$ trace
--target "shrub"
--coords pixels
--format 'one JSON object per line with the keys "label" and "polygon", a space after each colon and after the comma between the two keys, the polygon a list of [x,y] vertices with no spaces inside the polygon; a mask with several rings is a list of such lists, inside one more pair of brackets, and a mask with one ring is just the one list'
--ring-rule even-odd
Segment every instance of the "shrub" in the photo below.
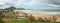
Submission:
{"label": "shrub", "polygon": [[43,18],[39,17],[38,18],[39,23],[40,22],[44,22]]}
{"label": "shrub", "polygon": [[44,18],[44,22],[47,23],[52,21],[51,17],[47,18]]}
{"label": "shrub", "polygon": [[56,22],[57,18],[58,17],[53,16],[52,20],[54,21],[52,22]]}
{"label": "shrub", "polygon": [[30,22],[35,21],[35,17],[31,15],[29,17]]}

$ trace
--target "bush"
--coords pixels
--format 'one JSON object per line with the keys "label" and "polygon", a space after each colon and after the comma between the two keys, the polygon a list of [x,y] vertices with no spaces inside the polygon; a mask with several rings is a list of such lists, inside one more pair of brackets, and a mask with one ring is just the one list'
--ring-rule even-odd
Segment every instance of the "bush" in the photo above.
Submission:
{"label": "bush", "polygon": [[29,17],[30,22],[35,21],[35,17],[31,15]]}
{"label": "bush", "polygon": [[39,23],[40,22],[44,22],[43,18],[39,17],[38,18]]}
{"label": "bush", "polygon": [[52,22],[56,22],[57,18],[58,17],[53,16],[52,20],[54,21]]}

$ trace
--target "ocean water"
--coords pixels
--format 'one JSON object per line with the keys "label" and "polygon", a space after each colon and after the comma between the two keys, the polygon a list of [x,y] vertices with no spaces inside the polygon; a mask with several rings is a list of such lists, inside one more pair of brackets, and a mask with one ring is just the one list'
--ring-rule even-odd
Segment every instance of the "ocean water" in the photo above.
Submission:
{"label": "ocean water", "polygon": [[58,10],[24,10],[24,12],[29,13],[34,13],[45,14],[55,14],[53,15],[57,14],[56,15],[59,14],[60,14],[60,11]]}

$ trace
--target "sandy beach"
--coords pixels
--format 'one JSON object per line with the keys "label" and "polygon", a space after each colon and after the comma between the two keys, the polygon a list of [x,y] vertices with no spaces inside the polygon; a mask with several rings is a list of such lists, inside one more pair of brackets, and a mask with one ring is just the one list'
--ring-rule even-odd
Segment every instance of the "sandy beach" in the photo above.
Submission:
{"label": "sandy beach", "polygon": [[53,15],[49,14],[31,14],[37,19],[39,18],[37,17],[48,18],[54,16],[58,17],[57,18],[56,22],[60,22],[60,16]]}

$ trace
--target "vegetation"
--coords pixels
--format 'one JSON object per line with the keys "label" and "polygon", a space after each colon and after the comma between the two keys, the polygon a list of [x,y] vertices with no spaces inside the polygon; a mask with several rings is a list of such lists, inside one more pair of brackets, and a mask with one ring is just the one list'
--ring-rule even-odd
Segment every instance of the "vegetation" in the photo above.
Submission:
{"label": "vegetation", "polygon": [[29,17],[29,19],[30,23],[33,23],[31,22],[35,21],[35,17],[33,15],[32,17],[32,13]]}
{"label": "vegetation", "polygon": [[57,17],[53,16],[53,20],[52,18],[53,22],[56,22]]}
{"label": "vegetation", "polygon": [[26,15],[25,17],[28,18],[28,14],[26,13],[22,13]]}
{"label": "vegetation", "polygon": [[[32,13],[29,17],[26,13],[22,13],[26,15],[26,18],[30,18],[26,20],[27,19],[23,20],[16,20],[8,21],[4,21],[1,19],[6,17],[7,18],[11,18],[15,17],[16,19],[15,15],[16,17],[16,13],[14,11],[16,8],[12,6],[3,10],[0,10],[0,23],[56,23],[60,23],[60,22],[56,22],[57,17],[53,16],[52,20],[50,16],[50,18],[44,18],[44,19],[40,17],[39,17],[37,21],[36,19],[33,15],[32,17]],[[53,19],[53,22],[52,21]]]}
{"label": "vegetation", "polygon": [[[15,20],[9,21],[5,21],[5,23],[30,23],[29,20],[25,20],[27,19],[23,20]],[[43,22],[33,21],[35,22],[31,22],[34,23],[45,23]],[[60,23],[60,22],[47,22],[50,23]]]}
{"label": "vegetation", "polygon": [[5,16],[3,16],[3,11],[0,11],[0,23],[4,23],[5,22],[1,19]]}

